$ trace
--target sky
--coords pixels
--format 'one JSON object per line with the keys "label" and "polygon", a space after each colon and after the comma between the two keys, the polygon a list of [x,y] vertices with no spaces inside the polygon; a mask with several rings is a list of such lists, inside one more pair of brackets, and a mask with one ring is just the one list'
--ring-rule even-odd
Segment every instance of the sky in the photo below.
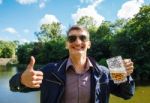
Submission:
{"label": "sky", "polygon": [[81,17],[86,16],[91,16],[95,20],[95,24],[96,26],[100,26],[103,20],[104,21],[109,21],[114,22],[115,20],[123,18],[124,19],[129,19],[134,17],[134,15],[138,13],[141,6],[146,4],[150,4],[150,0],[0,0],[0,40],[5,40],[12,41],[16,40],[20,41],[20,43],[37,41],[37,39],[35,35],[35,32],[39,32],[41,24],[50,24],[53,22],[57,22],[61,23],[61,26],[64,33],[65,33],[70,25],[74,25]]}

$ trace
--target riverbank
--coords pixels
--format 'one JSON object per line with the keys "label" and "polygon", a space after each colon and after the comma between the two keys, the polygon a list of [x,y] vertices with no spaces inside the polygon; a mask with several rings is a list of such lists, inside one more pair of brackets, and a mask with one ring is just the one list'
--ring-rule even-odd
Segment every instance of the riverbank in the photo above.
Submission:
{"label": "riverbank", "polygon": [[1,66],[5,66],[11,64],[9,65],[13,64],[12,65],[17,63],[17,62],[16,58],[0,58],[0,64]]}

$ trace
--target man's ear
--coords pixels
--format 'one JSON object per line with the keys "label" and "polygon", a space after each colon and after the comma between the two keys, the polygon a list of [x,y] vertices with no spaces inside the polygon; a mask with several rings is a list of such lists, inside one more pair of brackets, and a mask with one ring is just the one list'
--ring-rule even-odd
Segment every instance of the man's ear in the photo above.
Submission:
{"label": "man's ear", "polygon": [[65,48],[68,49],[68,45],[66,41],[65,46]]}
{"label": "man's ear", "polygon": [[90,49],[91,45],[91,41],[88,41],[88,47],[86,48]]}

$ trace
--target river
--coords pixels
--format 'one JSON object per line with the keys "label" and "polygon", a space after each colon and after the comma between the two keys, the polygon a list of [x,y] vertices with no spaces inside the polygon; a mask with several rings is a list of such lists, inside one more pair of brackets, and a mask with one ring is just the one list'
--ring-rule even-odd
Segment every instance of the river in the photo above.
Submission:
{"label": "river", "polygon": [[[17,67],[1,67],[0,65],[0,103],[40,103],[40,92],[21,93],[15,92],[11,92],[9,88],[9,80],[17,71],[18,73],[18,71]],[[119,98],[112,95],[110,97],[110,103],[150,103],[150,86],[138,86],[137,88],[136,86],[136,90],[135,94],[132,99],[128,100],[124,100]]]}

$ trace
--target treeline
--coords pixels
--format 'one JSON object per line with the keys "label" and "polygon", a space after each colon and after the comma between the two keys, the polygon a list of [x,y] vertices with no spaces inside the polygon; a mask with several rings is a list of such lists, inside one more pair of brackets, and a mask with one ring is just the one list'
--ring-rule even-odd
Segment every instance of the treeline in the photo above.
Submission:
{"label": "treeline", "polygon": [[[120,55],[124,58],[131,58],[134,63],[135,67],[135,71],[133,75],[136,80],[141,81],[150,81],[150,5],[146,5],[142,7],[141,6],[140,12],[134,16],[134,18],[126,20],[117,20],[113,23],[108,21],[105,21],[98,27],[95,26],[93,18],[89,17],[82,17],[77,23],[77,24],[86,26],[90,32],[92,45],[91,49],[88,51],[88,55],[94,58],[101,64],[106,65],[106,59],[113,56]],[[52,23],[54,24],[46,24],[41,26],[40,31],[35,33],[38,39],[38,42],[27,43],[22,45],[19,45],[17,49],[17,55],[18,59],[21,64],[28,63],[29,59],[31,55],[35,56],[36,60],[36,63],[41,64],[45,64],[49,62],[54,62],[62,59],[68,56],[68,52],[65,48],[65,40],[66,38],[64,34],[61,34],[61,24],[57,23]]]}
{"label": "treeline", "polygon": [[8,41],[4,41],[0,40],[0,58],[11,58],[15,57],[16,47],[17,46],[15,41],[13,42]]}

